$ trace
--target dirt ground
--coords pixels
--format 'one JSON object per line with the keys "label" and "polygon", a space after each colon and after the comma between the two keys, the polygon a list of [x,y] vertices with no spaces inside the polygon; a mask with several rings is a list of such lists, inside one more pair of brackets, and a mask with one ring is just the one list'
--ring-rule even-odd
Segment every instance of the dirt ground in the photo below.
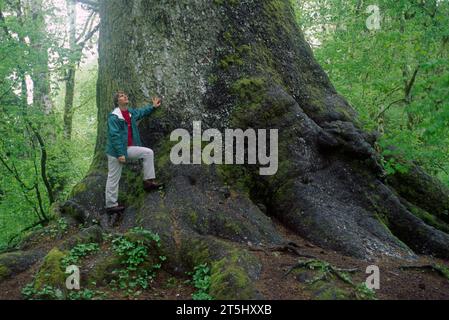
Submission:
{"label": "dirt ground", "polygon": [[[326,250],[313,245],[277,223],[277,228],[285,237],[299,246],[298,251],[303,254],[312,256],[329,263],[336,267],[348,269],[356,268],[360,270],[352,275],[353,283],[364,283],[369,275],[366,272],[366,268],[371,265],[379,266],[380,276],[380,290],[375,290],[377,299],[384,300],[407,300],[412,299],[427,300],[436,300],[449,299],[449,279],[430,269],[407,269],[403,270],[399,267],[414,265],[421,266],[436,263],[449,267],[449,262],[426,256],[419,256],[416,261],[406,261],[388,258],[380,259],[373,261],[364,261],[341,255],[334,251]],[[256,285],[265,298],[272,299],[288,300],[295,299],[309,299],[313,298],[301,283],[291,274],[284,276],[291,267],[297,263],[298,259],[305,260],[309,259],[282,252],[263,252],[259,251],[254,253],[263,261],[262,275]]]}
{"label": "dirt ground", "polygon": [[[407,261],[385,258],[374,261],[364,261],[344,256],[333,251],[322,249],[312,244],[276,223],[278,230],[283,234],[285,238],[297,245],[297,250],[302,254],[312,256],[339,268],[358,268],[357,272],[351,274],[352,281],[357,284],[364,283],[367,277],[366,270],[367,266],[372,265],[378,266],[380,271],[380,290],[375,290],[377,299],[384,300],[407,300],[411,299],[430,300],[442,300],[449,299],[449,280],[434,270],[428,269],[401,269],[400,266],[415,265],[427,265],[435,263],[449,267],[449,262],[426,256],[419,256],[416,261]],[[308,260],[309,258],[299,257],[291,252],[264,250],[253,250],[250,251],[259,258],[262,264],[262,271],[259,279],[255,284],[264,299],[273,300],[304,300],[317,299],[313,291],[292,272],[286,276],[284,275],[300,260]],[[162,270],[150,284],[149,289],[145,290],[138,296],[127,296],[120,292],[113,291],[107,287],[100,287],[96,289],[106,293],[105,299],[172,300],[189,300],[195,288],[185,282],[189,277],[181,277],[174,276]],[[31,282],[39,266],[39,262],[31,268],[0,284],[0,300],[16,300],[23,299],[21,292],[22,288]],[[339,286],[344,288],[345,284],[334,281]],[[54,246],[55,242],[50,241],[49,245]]]}

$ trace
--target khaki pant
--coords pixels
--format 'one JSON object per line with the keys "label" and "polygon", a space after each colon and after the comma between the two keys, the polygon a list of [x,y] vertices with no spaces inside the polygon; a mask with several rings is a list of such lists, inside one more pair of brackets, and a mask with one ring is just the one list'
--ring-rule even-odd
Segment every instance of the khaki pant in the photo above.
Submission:
{"label": "khaki pant", "polygon": [[[105,197],[105,204],[106,208],[114,207],[118,205],[117,198],[118,200],[119,185],[119,181],[121,176],[123,164],[119,162],[117,158],[107,155],[108,159],[108,176],[106,184]],[[148,148],[132,146],[127,148],[128,157],[127,159],[135,160],[136,159],[143,159],[144,180],[151,179],[155,179],[154,160],[154,154],[152,150]]]}

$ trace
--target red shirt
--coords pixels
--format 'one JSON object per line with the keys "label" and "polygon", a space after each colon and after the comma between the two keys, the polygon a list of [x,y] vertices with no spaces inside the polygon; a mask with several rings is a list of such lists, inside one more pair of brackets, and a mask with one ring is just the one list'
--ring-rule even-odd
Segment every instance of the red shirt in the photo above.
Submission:
{"label": "red shirt", "polygon": [[128,146],[132,146],[133,145],[132,136],[132,131],[131,120],[130,115],[128,110],[125,111],[121,110],[121,112],[127,123],[128,127]]}

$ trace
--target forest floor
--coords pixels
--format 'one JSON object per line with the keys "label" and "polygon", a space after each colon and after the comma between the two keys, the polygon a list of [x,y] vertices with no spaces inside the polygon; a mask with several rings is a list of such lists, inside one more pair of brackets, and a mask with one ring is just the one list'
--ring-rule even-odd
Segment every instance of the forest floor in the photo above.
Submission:
{"label": "forest floor", "polygon": [[[428,268],[418,269],[401,269],[402,266],[419,266],[437,264],[449,267],[449,262],[426,256],[418,256],[417,261],[407,261],[389,258],[378,259],[374,261],[365,261],[342,255],[336,252],[320,248],[314,245],[288,230],[279,223],[275,223],[276,227],[286,238],[298,245],[298,251],[303,254],[312,256],[319,260],[327,262],[335,267],[349,269],[358,268],[357,272],[351,274],[353,284],[364,283],[370,274],[366,274],[366,268],[371,265],[379,266],[380,275],[380,290],[375,290],[377,299],[386,300],[427,299],[434,300],[449,299],[449,279],[443,276],[434,270]],[[290,275],[284,276],[299,260],[306,261],[310,258],[302,258],[290,253],[280,252],[260,252],[255,252],[263,264],[262,274],[257,286],[263,296],[269,299],[279,299],[283,300],[298,299],[318,299],[317,293],[308,289],[304,277],[296,276],[291,271]],[[335,280],[334,285],[344,288],[348,284]]]}
{"label": "forest floor", "polygon": [[[298,252],[307,256],[313,256],[316,260],[324,263],[317,268],[325,268],[326,263],[335,268],[354,269],[358,270],[350,274],[352,285],[338,277],[330,276],[323,281],[313,282],[320,270],[298,269],[291,269],[299,260],[307,261],[312,258],[302,257],[287,251],[250,248],[251,252],[259,258],[262,264],[261,276],[255,285],[263,298],[271,300],[299,300],[322,299],[336,299],[340,298],[355,299],[356,295],[339,295],[345,290],[349,293],[358,284],[364,283],[369,274],[365,272],[368,265],[375,265],[379,267],[380,273],[380,289],[375,291],[375,298],[383,300],[424,299],[438,300],[449,299],[449,279],[431,268],[413,269],[401,269],[401,267],[410,265],[419,266],[436,264],[449,267],[449,262],[427,256],[419,256],[417,260],[407,261],[388,258],[384,258],[373,261],[365,261],[345,256],[333,251],[323,249],[312,244],[275,222],[277,229],[283,234],[285,238],[294,243]],[[162,269],[150,284],[148,289],[144,290],[138,295],[127,295],[120,291],[113,291],[109,286],[100,286],[94,290],[105,293],[103,299],[127,299],[150,300],[156,299],[179,300],[191,299],[195,289],[188,281],[189,276],[181,277],[172,275]],[[24,299],[21,292],[24,287],[31,282],[39,267],[38,262],[29,269],[0,284],[0,300],[13,300]],[[49,250],[57,243],[53,241],[46,241],[41,239],[39,247]],[[324,287],[310,283],[325,283]]]}

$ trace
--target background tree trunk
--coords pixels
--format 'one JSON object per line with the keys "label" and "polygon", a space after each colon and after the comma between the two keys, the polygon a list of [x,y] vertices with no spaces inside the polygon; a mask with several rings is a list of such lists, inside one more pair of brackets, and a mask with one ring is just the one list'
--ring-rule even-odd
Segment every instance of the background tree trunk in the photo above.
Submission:
{"label": "background tree trunk", "polygon": [[77,37],[76,20],[77,15],[76,6],[76,0],[66,0],[66,5],[68,14],[69,26],[69,42],[70,54],[68,58],[68,62],[65,73],[65,88],[66,86],[64,101],[64,135],[66,139],[70,140],[72,135],[73,117],[76,107],[74,107],[75,85],[76,72],[83,56],[83,51],[90,43],[98,31],[99,25],[96,21],[97,15],[96,11],[91,11],[89,16],[86,20],[84,25],[79,35]]}
{"label": "background tree trunk", "polygon": [[[163,107],[140,124],[144,144],[155,149],[158,177],[166,183],[165,191],[148,194],[142,192],[138,166],[128,166],[121,179],[121,200],[128,205],[119,228],[124,229],[138,225],[160,234],[170,270],[182,271],[205,261],[212,263],[212,296],[226,298],[226,292],[232,292],[233,298],[258,296],[250,281],[261,273],[258,260],[241,247],[249,244],[272,245],[286,241],[274,226],[272,219],[276,218],[291,230],[323,247],[361,258],[383,255],[404,258],[413,256],[415,251],[449,258],[449,236],[424,222],[412,212],[410,205],[419,206],[418,202],[406,198],[414,193],[403,191],[401,197],[385,181],[378,154],[373,148],[375,137],[362,131],[352,108],[335,90],[322,68],[318,65],[295,20],[290,2],[286,0],[249,1],[216,1],[194,0],[188,2],[137,0],[133,1],[116,0],[100,2],[99,76],[97,85],[98,133],[95,158],[89,174],[74,190],[71,199],[64,204],[64,211],[83,222],[98,220],[103,227],[108,227],[103,210],[107,166],[104,152],[106,140],[106,117],[113,107],[113,93],[119,89],[127,91],[134,106],[141,106],[153,95],[163,96]],[[275,176],[259,176],[257,166],[175,166],[169,162],[170,144],[167,137],[174,128],[191,129],[193,120],[201,120],[203,128],[248,128],[279,129],[279,170]],[[448,209],[446,189],[435,200],[440,213]],[[431,216],[432,206],[417,209]],[[429,184],[435,182],[422,172]],[[395,185],[403,178],[398,176]]]}
{"label": "background tree trunk", "polygon": [[[66,86],[64,105],[64,135],[66,139],[70,140],[72,133],[73,109],[75,87],[75,83],[76,67],[77,60],[72,56],[69,60],[69,64],[66,71],[65,88]],[[69,44],[73,56],[78,49],[76,41],[76,2],[69,0],[67,0],[66,3],[69,21]]]}
{"label": "background tree trunk", "polygon": [[48,65],[48,50],[49,44],[47,43],[46,34],[47,33],[43,10],[43,4],[42,0],[38,0],[34,1],[25,1],[25,14],[30,16],[36,28],[34,35],[30,36],[29,40],[32,48],[38,53],[39,60],[31,76],[33,83],[33,103],[38,109],[43,111],[46,114],[50,114],[53,110],[53,104],[50,93],[50,75]]}

